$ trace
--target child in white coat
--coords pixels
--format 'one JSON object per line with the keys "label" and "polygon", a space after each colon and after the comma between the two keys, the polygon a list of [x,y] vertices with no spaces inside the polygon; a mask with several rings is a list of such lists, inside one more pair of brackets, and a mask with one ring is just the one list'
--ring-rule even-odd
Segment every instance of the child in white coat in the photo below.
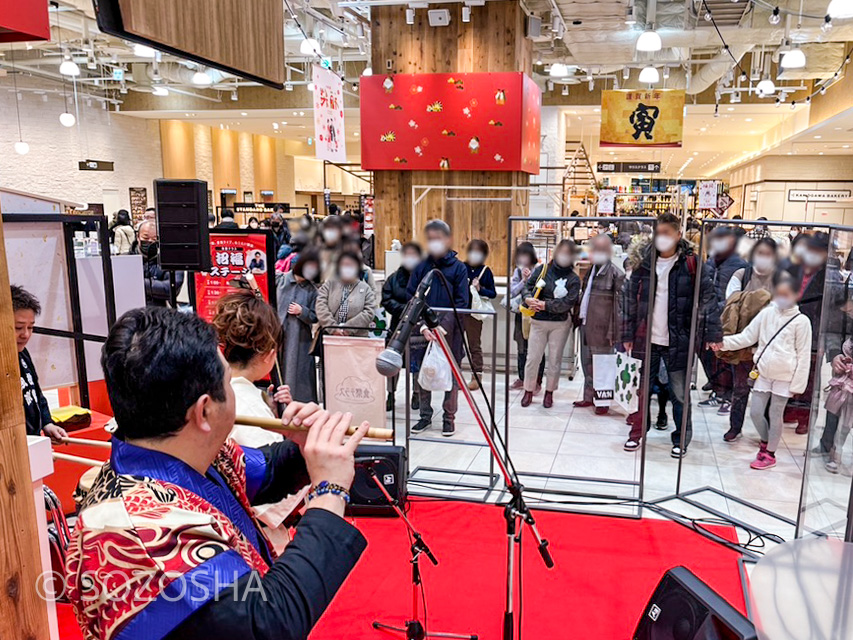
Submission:
{"label": "child in white coat", "polygon": [[811,324],[807,317],[800,313],[796,303],[798,293],[791,278],[785,275],[777,278],[773,301],[758,314],[740,334],[724,337],[722,344],[713,345],[714,350],[731,351],[757,345],[754,360],[755,365],[750,377],[754,379],[750,416],[760,436],[760,447],[756,458],[750,465],[752,469],[763,470],[776,466],[775,452],[780,442],[783,428],[783,413],[789,397],[805,392],[810,371],[811,341]]}

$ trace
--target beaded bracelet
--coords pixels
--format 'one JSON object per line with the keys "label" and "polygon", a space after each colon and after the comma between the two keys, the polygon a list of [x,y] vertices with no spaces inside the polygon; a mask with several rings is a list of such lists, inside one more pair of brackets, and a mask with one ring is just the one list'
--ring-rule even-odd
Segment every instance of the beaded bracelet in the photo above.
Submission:
{"label": "beaded bracelet", "polygon": [[343,499],[346,504],[350,503],[350,495],[348,491],[345,487],[324,480],[318,484],[311,488],[307,496],[309,502],[316,497],[328,494],[332,494],[338,496]]}

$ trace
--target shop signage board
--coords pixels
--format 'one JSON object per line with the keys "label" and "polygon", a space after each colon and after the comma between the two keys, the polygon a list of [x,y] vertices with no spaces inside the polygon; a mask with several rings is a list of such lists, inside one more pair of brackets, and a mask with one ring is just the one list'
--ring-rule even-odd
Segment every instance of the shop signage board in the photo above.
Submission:
{"label": "shop signage board", "polygon": [[616,190],[600,190],[597,211],[598,214],[609,215],[615,213],[615,202]]}
{"label": "shop signage board", "polygon": [[851,189],[815,189],[811,190],[801,189],[788,189],[788,202],[835,202],[851,197]]}
{"label": "shop signage board", "polygon": [[87,159],[87,160],[77,162],[79,171],[114,171],[114,162],[110,161],[103,161]]}
{"label": "shop signage board", "polygon": [[255,232],[219,233],[210,231],[211,272],[195,272],[196,309],[198,314],[206,320],[211,321],[215,314],[216,303],[223,296],[236,289],[229,285],[229,281],[251,272],[254,276],[265,300],[269,301],[270,277],[270,257],[267,252],[267,244],[268,234],[264,232]]}
{"label": "shop signage board", "polygon": [[345,137],[344,118],[343,86],[341,78],[331,71],[318,65],[314,65],[312,78],[315,86],[313,93],[313,108],[315,132],[315,152],[316,158],[333,162],[343,163],[347,162]]}
{"label": "shop signage board", "polygon": [[361,78],[361,137],[362,167],[367,170],[521,171],[538,175],[540,154],[540,92],[533,80],[522,73],[506,73],[412,74],[378,75]]}
{"label": "shop signage board", "polygon": [[660,173],[661,167],[661,162],[597,162],[597,173]]}
{"label": "shop signage board", "polygon": [[697,186],[698,192],[696,204],[697,209],[716,209],[718,201],[718,181],[700,181]]}
{"label": "shop signage board", "polygon": [[608,90],[602,92],[600,143],[600,147],[636,147],[653,148],[682,146],[685,91],[679,90],[650,89],[652,90]]}
{"label": "shop signage board", "polygon": [[368,238],[374,234],[375,226],[375,196],[372,194],[360,194],[360,209],[362,213],[364,221],[364,233]]}

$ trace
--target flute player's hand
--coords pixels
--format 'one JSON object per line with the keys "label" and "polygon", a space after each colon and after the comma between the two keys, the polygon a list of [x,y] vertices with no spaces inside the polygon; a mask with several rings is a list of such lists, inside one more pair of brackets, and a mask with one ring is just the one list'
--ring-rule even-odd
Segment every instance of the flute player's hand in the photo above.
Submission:
{"label": "flute player's hand", "polygon": [[[308,403],[290,402],[282,413],[281,421],[283,425],[306,426],[311,426],[305,422],[311,417],[324,410],[317,403]],[[283,433],[287,438],[299,446],[300,450],[304,452],[304,448],[308,435],[307,431],[293,432]]]}

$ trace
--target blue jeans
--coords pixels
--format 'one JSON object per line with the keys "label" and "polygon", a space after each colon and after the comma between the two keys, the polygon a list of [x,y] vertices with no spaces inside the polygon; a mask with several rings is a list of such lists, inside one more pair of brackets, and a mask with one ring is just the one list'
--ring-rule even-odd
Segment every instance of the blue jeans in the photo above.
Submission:
{"label": "blue jeans", "polygon": [[[692,419],[687,388],[686,369],[673,371],[670,360],[668,347],[652,344],[649,359],[649,369],[648,374],[652,381],[657,380],[659,375],[661,362],[665,365],[668,375],[668,381],[669,399],[672,403],[675,428],[671,435],[672,445],[677,446],[688,447],[692,439]],[[641,420],[637,419],[632,422],[629,438],[638,441],[642,435]],[[651,415],[651,401],[644,399],[641,394],[640,399],[641,410],[644,405],[648,414],[646,431],[650,428],[652,422]],[[685,398],[686,400],[687,421],[685,432],[685,442],[681,444],[681,427],[685,409]]]}

